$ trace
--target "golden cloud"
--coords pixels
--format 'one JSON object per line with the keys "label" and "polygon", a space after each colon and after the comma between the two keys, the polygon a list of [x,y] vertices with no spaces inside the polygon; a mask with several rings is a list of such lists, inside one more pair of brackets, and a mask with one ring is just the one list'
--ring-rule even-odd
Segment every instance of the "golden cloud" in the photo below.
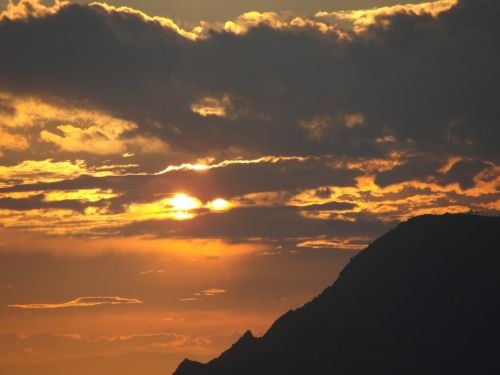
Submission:
{"label": "golden cloud", "polygon": [[[190,30],[184,29],[171,19],[164,17],[152,16],[130,7],[122,6],[117,7],[101,2],[89,3],[89,7],[109,13],[119,13],[138,17],[144,22],[155,23],[166,29],[170,30],[187,39],[193,41],[208,38],[211,31],[228,32],[238,35],[245,34],[250,29],[263,24],[276,29],[308,28],[317,30],[322,33],[335,33],[339,38],[347,35],[334,23],[325,22],[319,17],[309,18],[297,17],[287,14],[280,14],[273,12],[261,12],[253,11],[242,14],[235,19],[224,22],[210,22],[202,21]],[[0,20],[7,18],[13,20],[25,19],[29,17],[39,18],[55,14],[65,7],[70,5],[71,1],[56,0],[52,6],[44,6],[40,0],[22,0],[17,4],[10,0],[7,7],[0,15]]]}
{"label": "golden cloud", "polygon": [[78,200],[82,202],[97,202],[103,200],[114,198],[120,196],[111,189],[104,190],[96,188],[98,189],[84,189],[65,191],[57,190],[59,191],[51,191],[44,194],[45,195],[43,200],[47,202],[55,202],[69,200]]}
{"label": "golden cloud", "polygon": [[227,293],[228,292],[224,289],[214,288],[210,289],[207,289],[199,292],[193,293],[193,295],[189,297],[181,298],[180,301],[185,302],[203,301],[205,296],[206,297],[212,297],[220,295]]}
{"label": "golden cloud", "polygon": [[90,4],[91,7],[95,7],[103,10],[109,13],[120,13],[132,15],[136,16],[140,18],[145,22],[153,22],[158,24],[165,28],[169,29],[186,38],[194,41],[198,39],[202,30],[200,28],[196,28],[191,31],[187,31],[182,28],[171,19],[163,17],[155,16],[150,16],[145,13],[135,9],[125,6],[117,7],[100,2],[94,2]]}
{"label": "golden cloud", "polygon": [[209,296],[221,294],[225,294],[227,291],[223,289],[208,289],[200,292],[202,295]]}
{"label": "golden cloud", "polygon": [[133,164],[123,165],[109,165],[101,167],[89,167],[84,160],[66,161],[54,161],[50,159],[44,160],[26,160],[18,164],[10,166],[4,166],[0,165],[0,187],[6,187],[23,184],[46,183],[55,182],[69,179],[73,179],[83,175],[88,175],[98,177],[125,175],[123,170],[128,168],[137,167]]}
{"label": "golden cloud", "polygon": [[219,29],[239,35],[247,33],[249,29],[256,27],[260,25],[265,25],[277,29],[284,30],[282,29],[304,28],[315,29],[322,33],[334,33],[339,37],[344,37],[344,33],[334,24],[329,24],[317,19],[311,19],[299,17],[295,17],[285,14],[279,14],[275,12],[263,12],[251,11],[238,16],[235,20],[225,22],[222,26],[215,24],[209,26],[215,29]]}
{"label": "golden cloud", "polygon": [[160,200],[149,203],[134,203],[128,206],[125,216],[136,221],[148,220],[171,219],[183,220],[192,218],[196,215],[192,211],[202,206],[202,204],[198,199],[182,193],[178,193],[169,198],[165,198]]}
{"label": "golden cloud", "polygon": [[314,157],[289,156],[279,156],[269,155],[254,159],[241,159],[225,160],[221,162],[213,164],[203,164],[195,163],[197,164],[186,163],[179,165],[175,165],[169,166],[164,169],[155,175],[162,175],[170,172],[182,170],[187,171],[202,171],[217,168],[221,168],[233,165],[258,164],[263,163],[276,163],[284,161],[305,161],[318,158]]}
{"label": "golden cloud", "polygon": [[6,7],[4,11],[0,13],[0,21],[6,18],[11,20],[15,20],[24,19],[30,17],[43,17],[48,15],[57,13],[62,8],[71,4],[70,1],[55,0],[54,4],[51,6],[44,6],[40,0],[20,0],[16,3],[12,0],[8,0]]}
{"label": "golden cloud", "polygon": [[[471,211],[475,207],[491,208],[496,205],[492,202],[497,201],[498,189],[500,185],[500,168],[494,164],[474,177],[475,186],[464,189],[457,183],[442,185],[436,182],[428,181],[412,180],[381,187],[375,183],[375,177],[370,174],[357,178],[357,186],[345,187],[339,187],[333,186],[323,187],[324,191],[328,191],[328,195],[319,197],[316,193],[318,189],[306,190],[293,196],[287,203],[289,205],[302,207],[333,202],[350,203],[355,206],[350,209],[332,211],[327,209],[323,210],[309,211],[305,210],[301,212],[303,216],[315,219],[330,219],[334,218],[339,220],[354,221],[357,214],[371,215],[382,221],[399,221],[424,214],[463,213]],[[486,198],[494,201],[487,204],[481,200]]]}
{"label": "golden cloud", "polygon": [[61,303],[47,304],[21,304],[7,305],[11,308],[28,309],[38,310],[36,309],[55,309],[85,307],[91,307],[103,305],[122,305],[141,304],[144,302],[138,299],[134,299],[119,297],[80,297],[76,299],[68,302]]}
{"label": "golden cloud", "polygon": [[389,24],[387,18],[399,13],[420,15],[427,14],[436,17],[441,13],[449,10],[457,4],[457,0],[437,0],[437,1],[414,4],[410,4],[389,6],[370,9],[366,9],[350,11],[326,12],[320,12],[316,13],[315,17],[327,21],[332,22],[347,21],[351,23],[355,32],[363,32],[369,27],[376,24],[384,26]]}
{"label": "golden cloud", "polygon": [[371,239],[364,237],[358,237],[343,239],[329,238],[323,237],[319,239],[309,239],[299,242],[296,246],[300,248],[325,249],[354,250],[361,250],[365,248],[369,243]]}
{"label": "golden cloud", "polygon": [[[210,22],[202,21],[190,30],[184,29],[171,19],[157,16],[152,16],[130,7],[122,6],[117,7],[101,2],[92,2],[88,6],[108,13],[119,13],[138,17],[144,22],[155,23],[164,28],[168,29],[189,40],[194,41],[209,38],[212,30],[240,35],[247,33],[249,29],[263,25],[279,30],[305,28],[316,30],[324,34],[329,33],[335,34],[339,38],[349,38],[349,30],[343,30],[340,25],[345,26],[346,22],[355,32],[362,32],[368,27],[375,24],[387,24],[387,17],[399,13],[422,15],[429,14],[434,17],[448,10],[457,4],[457,0],[437,0],[437,1],[415,4],[408,4],[350,11],[326,12],[319,12],[308,18],[294,16],[290,13],[262,12],[253,11],[244,13],[234,19],[223,22]],[[71,5],[70,1],[55,0],[53,6],[44,6],[40,0],[20,0],[17,4],[10,0],[6,8],[0,15],[0,20],[7,18],[14,20],[24,19],[28,17],[43,17],[57,13],[63,8]]]}
{"label": "golden cloud", "polygon": [[[5,142],[4,147],[13,150],[25,150],[28,146],[26,138],[16,134],[7,133],[1,126],[12,129],[39,128],[44,128],[40,133],[40,140],[57,146],[59,150],[73,153],[84,152],[99,155],[126,154],[130,149],[136,149],[143,153],[164,153],[168,148],[166,143],[157,138],[134,135],[130,133],[139,127],[135,123],[110,116],[94,110],[78,109],[47,103],[32,97],[18,97],[5,93],[0,93],[0,100],[10,107],[10,111],[0,112],[0,149]],[[56,124],[55,129],[47,130],[47,128]]]}
{"label": "golden cloud", "polygon": [[16,151],[22,151],[28,149],[29,145],[27,138],[22,135],[18,134],[12,133],[0,127],[0,153],[2,149]]}
{"label": "golden cloud", "polygon": [[200,100],[191,105],[191,111],[203,117],[208,117],[212,116],[219,117],[226,117],[228,108],[231,104],[231,101],[228,95],[225,95],[221,97],[213,97],[209,96],[201,98]]}

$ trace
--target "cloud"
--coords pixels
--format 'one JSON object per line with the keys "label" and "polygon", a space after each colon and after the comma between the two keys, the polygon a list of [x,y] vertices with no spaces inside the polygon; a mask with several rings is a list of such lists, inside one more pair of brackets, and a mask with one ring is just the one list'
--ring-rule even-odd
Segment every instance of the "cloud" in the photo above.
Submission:
{"label": "cloud", "polygon": [[0,15],[0,20],[7,18],[11,20],[20,20],[25,19],[31,17],[41,17],[56,13],[63,7],[69,5],[69,1],[55,0],[55,4],[52,6],[47,6],[43,5],[40,1],[26,0],[20,0],[16,2],[12,0],[8,0],[6,8]]}
{"label": "cloud", "polygon": [[202,301],[207,297],[212,297],[221,295],[226,293],[228,292],[224,289],[212,288],[213,289],[208,289],[198,292],[192,294],[192,296],[183,298],[180,299],[181,302],[189,302]]}
{"label": "cloud", "polygon": [[225,294],[227,291],[223,289],[208,289],[200,292],[202,295],[207,296],[211,296],[221,294]]}
{"label": "cloud", "polygon": [[0,153],[2,149],[17,151],[26,150],[29,146],[28,140],[23,136],[18,134],[14,134],[4,129],[0,128]]}
{"label": "cloud", "polygon": [[226,95],[221,98],[213,97],[205,97],[196,102],[191,105],[191,110],[196,113],[203,117],[215,116],[218,117],[226,117],[228,108],[230,105],[230,98]]}
{"label": "cloud", "polygon": [[33,310],[44,309],[78,308],[91,307],[103,305],[119,305],[142,304],[143,302],[137,299],[132,299],[120,297],[80,297],[76,299],[68,302],[63,303],[47,304],[17,304],[9,305],[9,307],[13,308]]}
{"label": "cloud", "polygon": [[161,269],[156,270],[154,269],[152,270],[142,271],[140,272],[142,275],[155,274],[165,273],[165,270]]}
{"label": "cloud", "polygon": [[365,10],[326,12],[317,12],[316,17],[325,20],[331,19],[330,21],[347,21],[352,22],[355,32],[361,32],[365,31],[370,27],[377,24],[388,25],[391,17],[399,14],[425,16],[430,15],[436,17],[441,13],[448,11],[453,7],[457,5],[458,0],[438,0],[438,1],[418,3],[419,4],[410,4],[381,7]]}
{"label": "cloud", "polygon": [[[478,210],[495,212],[498,202],[498,126],[497,93],[499,85],[496,20],[500,13],[499,3],[489,0],[445,1],[300,17],[287,14],[250,12],[226,23],[204,24],[193,30],[184,30],[167,19],[104,4],[81,5],[61,3],[50,8],[35,1],[31,16],[27,0],[0,20],[0,45],[6,53],[0,64],[0,122],[6,134],[3,151],[7,161],[0,168],[1,217],[5,227],[55,234],[101,235],[151,235],[189,238],[218,236],[232,241],[244,238],[308,238],[315,235],[338,239],[336,231],[376,232],[390,223],[419,213]],[[197,203],[188,209],[173,208],[169,201],[179,194]],[[12,137],[25,137],[16,147]],[[123,164],[124,154],[131,163]]]}
{"label": "cloud", "polygon": [[[495,24],[499,3],[491,1],[444,1],[339,14],[335,15],[363,23],[363,31],[345,30],[349,38],[313,27],[323,15],[305,19],[284,20],[274,13],[247,13],[220,30],[216,28],[200,37],[192,37],[163,19],[148,16],[128,8],[114,8],[103,4],[83,5],[65,4],[35,17],[1,21],[0,45],[7,53],[0,64],[3,90],[19,95],[55,98],[66,105],[77,103],[137,124],[136,133],[160,138],[174,149],[202,157],[236,148],[254,156],[266,154],[324,154],[368,156],[382,156],[391,148],[413,148],[446,154],[459,152],[476,157],[496,157],[496,132],[497,110],[492,98],[497,96],[498,81]],[[335,119],[346,115],[346,127],[331,126],[315,131],[305,140],[303,123],[315,118]],[[89,135],[85,131],[65,128],[71,135],[68,141]],[[226,98],[231,98],[231,108],[238,116],[221,116],[228,113],[228,104]],[[46,138],[69,147],[59,139],[44,133]],[[469,20],[472,9],[479,15],[477,20]],[[81,26],[61,30],[68,23]],[[399,142],[380,142],[381,139],[395,139]]]}
{"label": "cloud", "polygon": [[49,234],[67,234],[113,236],[119,233],[123,235],[152,235],[191,238],[219,237],[227,239],[297,237],[330,236],[348,223],[363,234],[369,231],[365,225],[379,228],[377,221],[388,223],[405,219],[419,213],[466,212],[473,209],[493,213],[497,205],[500,174],[495,164],[471,159],[455,158],[442,162],[438,159],[418,159],[396,156],[393,160],[368,159],[354,162],[346,161],[339,162],[333,158],[279,158],[262,160],[258,162],[239,160],[204,165],[199,168],[192,164],[168,167],[160,174],[125,175],[96,177],[81,176],[70,180],[9,187],[0,190],[0,215],[6,228],[20,229]]}
{"label": "cloud", "polygon": [[20,151],[28,148],[28,140],[20,134],[28,133],[31,137],[31,147],[40,148],[37,144],[38,139],[42,142],[54,144],[58,151],[70,153],[88,153],[98,155],[104,155],[123,154],[129,151],[139,151],[145,153],[164,153],[169,146],[157,138],[132,133],[138,126],[133,122],[124,120],[93,110],[78,109],[74,107],[64,107],[56,103],[48,103],[32,97],[21,98],[0,92],[0,102],[5,108],[0,114],[0,132],[3,136],[0,146],[7,149]]}
{"label": "cloud", "polygon": [[15,165],[10,166],[0,165],[0,187],[5,188],[27,184],[48,183],[74,179],[83,176],[90,176],[101,177],[117,175],[122,175],[124,169],[134,167],[134,165],[106,165],[98,167],[88,167],[84,160],[69,161],[55,161],[50,158],[45,160],[25,160]]}
{"label": "cloud", "polygon": [[361,250],[368,246],[370,238],[357,237],[352,238],[344,239],[325,238],[315,239],[310,239],[297,243],[298,248],[325,249],[355,250]]}

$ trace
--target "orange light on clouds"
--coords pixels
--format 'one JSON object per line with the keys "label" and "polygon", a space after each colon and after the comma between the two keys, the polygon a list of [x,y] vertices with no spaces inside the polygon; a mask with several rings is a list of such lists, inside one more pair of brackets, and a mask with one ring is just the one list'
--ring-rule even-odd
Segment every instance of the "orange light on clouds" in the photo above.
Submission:
{"label": "orange light on clouds", "polygon": [[225,95],[220,98],[216,97],[212,97],[208,96],[203,98],[197,102],[192,104],[191,108],[192,112],[197,114],[203,117],[208,117],[212,116],[217,117],[227,117],[227,110],[231,103],[229,96]]}
{"label": "orange light on clouds", "polygon": [[170,198],[166,198],[150,203],[135,203],[128,206],[128,216],[124,219],[141,220],[150,220],[170,218],[181,220],[191,219],[197,215],[193,212],[189,212],[195,209],[202,207],[202,202],[196,198],[187,195],[183,193],[177,193]]}
{"label": "orange light on clouds", "polygon": [[230,203],[224,199],[218,198],[208,203],[208,205],[207,205],[210,210],[217,211],[222,211],[226,210],[230,207]]}
{"label": "orange light on clouds", "polygon": [[197,199],[189,196],[183,193],[178,193],[172,198],[168,200],[169,205],[171,206],[175,212],[173,217],[178,220],[185,220],[193,218],[195,215],[188,211],[201,207],[202,203]]}
{"label": "orange light on clouds", "polygon": [[201,206],[201,202],[197,199],[189,196],[183,193],[179,193],[169,200],[169,204],[172,206],[175,211],[186,211],[191,210],[197,208]]}
{"label": "orange light on clouds", "polygon": [[177,220],[186,220],[194,218],[195,215],[191,213],[184,211],[177,211],[179,212],[175,212],[173,218]]}

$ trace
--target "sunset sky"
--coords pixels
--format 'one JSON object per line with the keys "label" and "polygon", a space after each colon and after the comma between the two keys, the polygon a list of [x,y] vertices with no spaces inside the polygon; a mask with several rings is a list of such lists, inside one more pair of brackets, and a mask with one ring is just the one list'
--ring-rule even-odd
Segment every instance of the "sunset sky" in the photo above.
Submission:
{"label": "sunset sky", "polygon": [[416,215],[478,211],[487,215],[500,212],[500,112],[497,105],[500,97],[500,4],[495,0],[448,0],[400,5],[388,0],[237,0],[126,0],[106,2],[21,0],[0,2],[0,365],[30,364],[101,355],[119,355],[134,352],[154,352],[212,356],[227,348],[248,328],[261,335],[279,315],[306,302],[332,283],[348,260],[371,241],[401,221]]}

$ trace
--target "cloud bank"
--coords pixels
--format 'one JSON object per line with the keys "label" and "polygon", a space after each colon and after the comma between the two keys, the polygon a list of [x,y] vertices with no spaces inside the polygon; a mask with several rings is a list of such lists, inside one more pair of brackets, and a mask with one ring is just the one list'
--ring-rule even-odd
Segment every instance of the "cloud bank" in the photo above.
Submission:
{"label": "cloud bank", "polygon": [[[0,62],[0,146],[4,162],[0,169],[0,215],[4,227],[57,234],[98,235],[146,235],[179,237],[270,238],[297,238],[298,243],[312,243],[304,237],[322,236],[331,244],[342,244],[349,232],[365,237],[376,228],[417,214],[477,211],[496,213],[499,209],[499,160],[498,146],[500,114],[495,100],[500,95],[499,3],[492,0],[445,0],[356,11],[319,12],[307,18],[272,12],[249,12],[227,22],[202,23],[189,30],[166,18],[151,16],[130,8],[94,3],[85,6],[62,1],[48,7],[35,0],[25,0],[10,4],[0,17],[0,47],[5,55]],[[185,209],[176,208],[169,203],[180,194],[197,205]],[[82,197],[85,190],[94,199]],[[65,199],[49,199],[57,194]]]}

